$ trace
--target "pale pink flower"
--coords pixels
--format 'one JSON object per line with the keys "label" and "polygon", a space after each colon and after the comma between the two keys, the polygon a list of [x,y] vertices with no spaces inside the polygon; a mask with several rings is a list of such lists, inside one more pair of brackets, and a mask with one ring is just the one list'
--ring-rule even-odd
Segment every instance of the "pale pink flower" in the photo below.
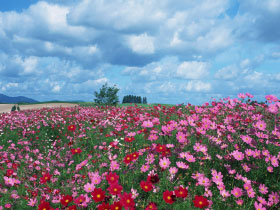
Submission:
{"label": "pale pink flower", "polygon": [[111,171],[118,170],[119,170],[119,165],[117,161],[113,160],[114,161],[111,161],[110,165],[110,169]]}
{"label": "pale pink flower", "polygon": [[141,171],[143,173],[149,170],[150,166],[146,164],[144,164],[143,166],[142,164]]}
{"label": "pale pink flower", "polygon": [[169,171],[171,175],[172,174],[173,175],[177,173],[178,171],[179,170],[175,167],[170,167]]}
{"label": "pale pink flower", "polygon": [[184,169],[188,169],[190,167],[188,165],[181,161],[177,161],[176,164],[178,168]]}
{"label": "pale pink flower", "polygon": [[230,193],[224,189],[220,191],[220,195],[224,198],[231,196],[230,195]]}
{"label": "pale pink flower", "polygon": [[16,181],[12,178],[11,178],[4,176],[4,180],[6,185],[9,186],[14,186],[15,182]]}
{"label": "pale pink flower", "polygon": [[161,159],[160,160],[159,164],[161,168],[165,169],[169,167],[170,163],[171,163],[169,159],[165,157],[164,157]]}
{"label": "pale pink flower", "polygon": [[210,180],[206,177],[200,177],[198,180],[198,184],[206,187],[210,186]]}
{"label": "pale pink flower", "polygon": [[137,190],[132,188],[131,187],[132,198],[134,199],[138,197],[139,193],[137,193]]}
{"label": "pale pink flower", "polygon": [[186,158],[185,159],[189,162],[195,162],[196,160],[193,155],[187,154]]}
{"label": "pale pink flower", "polygon": [[142,127],[149,128],[153,127],[153,123],[149,120],[143,122]]}
{"label": "pale pink flower", "polygon": [[243,93],[239,93],[238,96],[240,98],[245,99],[246,97],[247,96]]}
{"label": "pale pink flower", "polygon": [[150,134],[148,138],[148,140],[152,141],[156,141],[159,137],[155,134]]}
{"label": "pale pink flower", "polygon": [[27,205],[34,207],[36,205],[37,201],[36,197],[35,199],[30,199]]}
{"label": "pale pink flower", "polygon": [[240,206],[242,206],[244,201],[241,199],[237,200],[236,199],[236,203]]}
{"label": "pale pink flower", "polygon": [[84,189],[87,193],[92,192],[95,188],[94,184],[92,183],[88,183],[84,185]]}
{"label": "pale pink flower", "polygon": [[268,107],[268,111],[271,113],[276,114],[278,113],[278,106],[275,104],[270,104]]}

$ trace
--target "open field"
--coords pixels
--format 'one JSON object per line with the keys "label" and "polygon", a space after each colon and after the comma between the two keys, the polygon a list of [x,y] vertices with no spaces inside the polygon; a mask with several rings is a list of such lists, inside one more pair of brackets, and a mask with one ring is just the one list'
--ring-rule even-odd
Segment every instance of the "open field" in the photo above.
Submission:
{"label": "open field", "polygon": [[[78,105],[79,104],[65,103],[35,103],[37,104],[19,105],[21,111],[22,110],[39,109],[45,108],[62,107],[74,107]],[[6,112],[10,112],[14,104],[0,104],[0,113]]]}
{"label": "open field", "polygon": [[195,209],[223,210],[228,209],[244,210],[259,209],[278,210],[280,206],[279,164],[280,158],[280,117],[278,104],[248,104],[237,100],[236,102],[214,102],[207,106],[166,106],[162,105],[113,107],[109,106],[99,107],[84,106],[68,107],[53,107],[8,113],[0,115],[0,209],[37,210],[128,209],[172,210]]}

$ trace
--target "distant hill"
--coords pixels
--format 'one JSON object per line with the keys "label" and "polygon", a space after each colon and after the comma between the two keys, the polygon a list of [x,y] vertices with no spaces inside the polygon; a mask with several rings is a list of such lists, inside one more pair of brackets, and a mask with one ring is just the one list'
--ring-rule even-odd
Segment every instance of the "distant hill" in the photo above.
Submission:
{"label": "distant hill", "polygon": [[12,97],[6,96],[8,95],[0,94],[0,103],[34,103],[39,102],[33,99],[22,96]]}

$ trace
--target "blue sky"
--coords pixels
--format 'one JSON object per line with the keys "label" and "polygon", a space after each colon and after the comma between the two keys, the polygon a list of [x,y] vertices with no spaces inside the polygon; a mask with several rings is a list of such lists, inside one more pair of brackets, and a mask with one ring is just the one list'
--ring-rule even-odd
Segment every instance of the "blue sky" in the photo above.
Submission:
{"label": "blue sky", "polygon": [[237,98],[238,93],[252,93],[255,100],[264,101],[265,95],[272,94],[280,98],[280,0],[218,0],[214,1],[210,0],[152,0],[148,1],[140,0],[48,0],[44,1],[26,0],[0,1],[0,93],[12,96],[23,95],[40,101],[51,100],[75,100],[94,101],[94,91],[98,91],[103,84],[116,85],[120,89],[119,98],[129,94],[146,96],[149,103],[190,103],[198,105],[216,98]]}

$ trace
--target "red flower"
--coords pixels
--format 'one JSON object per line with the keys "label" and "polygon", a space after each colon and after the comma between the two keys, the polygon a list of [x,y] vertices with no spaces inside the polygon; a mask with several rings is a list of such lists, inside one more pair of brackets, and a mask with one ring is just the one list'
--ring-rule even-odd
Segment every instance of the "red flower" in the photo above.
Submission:
{"label": "red flower", "polygon": [[144,209],[147,210],[157,210],[158,209],[156,204],[154,202],[150,202],[146,208]]}
{"label": "red flower", "polygon": [[110,209],[110,205],[108,203],[104,203],[104,201],[102,204],[98,205],[98,206],[97,210],[109,210]]}
{"label": "red flower", "polygon": [[107,180],[109,184],[113,184],[118,182],[119,178],[119,176],[115,173],[110,172],[106,177],[106,181]]}
{"label": "red flower", "polygon": [[132,160],[137,160],[139,156],[139,153],[137,152],[135,152],[131,154],[132,156]]}
{"label": "red flower", "polygon": [[152,183],[148,181],[144,182],[146,181],[141,181],[140,184],[141,188],[146,192],[151,191],[153,188],[152,184],[150,184]]}
{"label": "red flower", "polygon": [[95,188],[93,192],[91,192],[92,198],[95,202],[99,202],[104,200],[105,196],[105,192],[100,188]]}
{"label": "red flower", "polygon": [[133,208],[135,205],[135,203],[132,197],[132,194],[131,193],[127,194],[125,191],[124,193],[121,197],[121,201],[120,199],[121,204],[125,207],[123,208]]}
{"label": "red flower", "polygon": [[119,202],[121,201],[117,202],[114,202],[110,207],[111,210],[121,210],[122,208],[122,204]]}
{"label": "red flower", "polygon": [[178,197],[184,198],[187,197],[188,193],[188,190],[180,186],[178,190],[175,190],[175,195]]}
{"label": "red flower", "polygon": [[6,172],[6,176],[10,177],[13,173],[14,171],[11,169],[7,169]]}
{"label": "red flower", "polygon": [[158,144],[156,147],[156,151],[158,152],[162,152],[166,151],[166,146],[164,145]]}
{"label": "red flower", "polygon": [[124,140],[126,142],[131,142],[135,140],[135,138],[133,137],[125,137]]}
{"label": "red flower", "polygon": [[208,206],[209,204],[208,200],[202,196],[195,196],[195,200],[193,200],[194,206],[198,208],[203,208]]}
{"label": "red flower", "polygon": [[75,205],[74,205],[67,207],[66,210],[77,210],[77,206]]}
{"label": "red flower", "polygon": [[175,198],[173,197],[175,197],[172,192],[172,191],[165,190],[167,191],[163,192],[163,198],[166,203],[171,204],[175,202]]}
{"label": "red flower", "polygon": [[73,201],[73,197],[70,195],[66,195],[65,197],[64,195],[60,201],[62,205],[67,206],[68,204],[69,203]]}
{"label": "red flower", "polygon": [[132,161],[132,156],[133,155],[129,154],[125,156],[124,161],[127,165],[128,164]]}
{"label": "red flower", "polygon": [[82,152],[80,148],[75,148],[77,149],[72,148],[74,149],[71,149],[72,155],[74,155],[78,153],[79,154]]}
{"label": "red flower", "polygon": [[47,181],[51,181],[50,180],[52,176],[53,175],[51,175],[48,173],[47,173],[43,175],[44,176],[40,178],[40,182],[43,184],[47,182]]}
{"label": "red flower", "polygon": [[39,210],[50,210],[50,206],[49,202],[43,201],[39,204],[38,209]]}
{"label": "red flower", "polygon": [[113,184],[109,186],[111,187],[107,188],[107,190],[108,190],[110,194],[115,195],[116,195],[120,194],[123,188],[122,186],[116,183]]}
{"label": "red flower", "polygon": [[74,132],[76,130],[76,126],[74,125],[69,125],[68,127],[68,131],[70,131]]}
{"label": "red flower", "polygon": [[159,182],[159,178],[157,174],[153,175],[149,175],[147,178],[147,181],[152,182],[150,183],[155,184]]}

